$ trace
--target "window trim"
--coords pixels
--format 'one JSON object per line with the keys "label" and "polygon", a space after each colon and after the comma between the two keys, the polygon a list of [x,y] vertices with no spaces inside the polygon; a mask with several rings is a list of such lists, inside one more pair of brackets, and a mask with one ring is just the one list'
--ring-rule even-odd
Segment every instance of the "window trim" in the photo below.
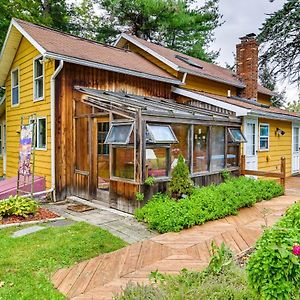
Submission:
{"label": "window trim", "polygon": [[[172,125],[167,124],[151,123],[149,124],[147,124],[146,127],[147,131],[151,137],[152,140],[154,144],[174,144],[179,143],[179,142],[171,126]],[[175,141],[156,141],[154,137],[154,136],[151,131],[150,126],[159,126],[168,127],[170,129],[171,133],[173,136]]]}
{"label": "window trim", "polygon": [[[128,145],[130,140],[131,135],[133,130],[134,124],[133,122],[114,122],[116,123],[111,123],[106,138],[104,142],[104,144],[113,145],[118,145],[122,146],[123,145]],[[113,127],[116,126],[121,126],[123,125],[131,125],[131,127],[129,133],[125,142],[109,142],[107,141],[109,136],[111,132]]]}
{"label": "window trim", "polygon": [[[11,70],[11,107],[18,107],[20,104],[20,69],[21,68],[17,67]],[[18,71],[18,86],[17,84],[18,90],[18,102],[17,104],[13,104],[13,88],[17,86],[13,86],[13,78],[12,74],[17,71]]]}
{"label": "window trim", "polygon": [[[269,151],[270,147],[270,124],[266,123],[259,123],[259,151],[262,152]],[[263,148],[262,150],[261,146],[261,137],[266,138],[267,138],[268,143],[268,147],[267,148]],[[261,126],[267,126],[268,128],[268,136],[261,136]]]}
{"label": "window trim", "polygon": [[[46,151],[47,151],[47,117],[46,117],[40,116],[42,117],[36,117],[36,145],[35,150]],[[39,147],[39,133],[38,135],[39,129],[39,120],[40,120],[43,119],[45,120],[45,139],[46,139],[45,143],[45,147],[43,148]]]}
{"label": "window trim", "polygon": [[[231,138],[233,143],[238,143],[238,144],[242,143],[246,143],[247,141],[241,129],[236,127],[227,127],[227,131],[229,134]],[[240,132],[242,136],[243,140],[244,141],[239,141],[235,139],[231,131],[232,130],[236,130],[237,128]]]}
{"label": "window trim", "polygon": [[[38,60],[42,59],[44,57],[41,55],[39,55],[34,58],[33,59],[33,102],[36,102],[41,101],[45,99],[45,76],[44,61],[42,64],[42,75],[38,77],[35,77],[35,73],[36,71],[35,66],[35,62]],[[36,94],[35,85],[36,80],[42,78],[43,86],[42,90],[43,92],[43,93],[42,97],[40,97],[36,98]]]}

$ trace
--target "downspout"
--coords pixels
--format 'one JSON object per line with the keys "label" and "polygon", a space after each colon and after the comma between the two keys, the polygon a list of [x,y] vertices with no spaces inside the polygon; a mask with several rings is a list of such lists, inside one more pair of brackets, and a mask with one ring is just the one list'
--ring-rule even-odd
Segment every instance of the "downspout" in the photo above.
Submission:
{"label": "downspout", "polygon": [[55,167],[55,95],[55,80],[58,75],[62,69],[64,64],[64,60],[60,60],[59,64],[54,73],[52,74],[51,79],[51,130],[51,189],[53,193],[53,198],[54,202],[56,201],[55,190],[55,182],[56,184],[55,175],[56,170]]}

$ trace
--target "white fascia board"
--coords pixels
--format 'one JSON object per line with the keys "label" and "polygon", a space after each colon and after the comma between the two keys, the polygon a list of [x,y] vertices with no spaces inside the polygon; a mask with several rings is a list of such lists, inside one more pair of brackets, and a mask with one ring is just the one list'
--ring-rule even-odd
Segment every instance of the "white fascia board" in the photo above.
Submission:
{"label": "white fascia board", "polygon": [[58,60],[62,60],[66,62],[96,68],[110,71],[129,75],[153,80],[177,85],[181,85],[182,83],[180,80],[176,79],[167,78],[159,76],[156,76],[148,73],[144,73],[119,67],[103,64],[85,60],[73,57],[66,56],[54,53],[48,52],[46,52],[44,56],[47,58],[50,58]]}
{"label": "white fascia board", "polygon": [[278,114],[259,111],[251,110],[249,114],[248,114],[249,116],[258,117],[269,119],[279,120],[286,121],[296,122],[300,122],[300,116],[298,117],[294,116],[290,116],[282,114]]}
{"label": "white fascia board", "polygon": [[231,104],[203,95],[201,95],[192,91],[185,90],[180,88],[172,87],[172,92],[179,95],[183,96],[209,104],[225,109],[230,111],[235,112],[237,117],[242,116],[247,116],[247,114],[251,111],[244,108]]}
{"label": "white fascia board", "polygon": [[46,50],[30,36],[18,23],[15,19],[12,19],[12,25],[28,40],[43,56],[46,52]]}
{"label": "white fascia board", "polygon": [[139,48],[143,50],[156,58],[176,71],[180,71],[180,70],[179,66],[162,56],[148,47],[144,45],[130,36],[124,33],[122,33],[118,38],[114,45],[117,46],[118,44],[121,40],[123,38],[135,45]]}

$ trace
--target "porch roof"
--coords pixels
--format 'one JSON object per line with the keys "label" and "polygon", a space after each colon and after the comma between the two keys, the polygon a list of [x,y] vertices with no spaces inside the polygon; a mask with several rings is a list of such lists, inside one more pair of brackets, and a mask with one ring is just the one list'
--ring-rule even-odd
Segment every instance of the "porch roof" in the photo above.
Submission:
{"label": "porch roof", "polygon": [[133,95],[119,92],[114,92],[94,89],[77,86],[73,88],[80,93],[84,94],[83,101],[87,104],[101,109],[114,111],[115,110],[123,112],[130,116],[134,117],[136,113],[140,112],[143,118],[146,119],[151,117],[154,121],[158,119],[167,119],[174,123],[174,119],[192,121],[204,121],[212,123],[241,123],[241,120],[235,116],[222,113],[218,113],[195,107],[190,106],[186,104],[181,104],[172,99],[168,99],[153,97]]}

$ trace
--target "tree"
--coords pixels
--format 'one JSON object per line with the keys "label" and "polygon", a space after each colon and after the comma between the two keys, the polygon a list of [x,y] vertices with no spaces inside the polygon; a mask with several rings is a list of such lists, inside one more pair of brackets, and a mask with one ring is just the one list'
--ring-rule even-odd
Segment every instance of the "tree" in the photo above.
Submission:
{"label": "tree", "polygon": [[297,101],[289,102],[286,107],[287,110],[295,112],[300,112],[300,99]]}
{"label": "tree", "polygon": [[279,92],[277,86],[276,76],[273,75],[268,66],[269,65],[265,65],[259,68],[259,79],[261,84],[266,88],[267,88],[275,93],[276,95],[271,97],[271,101],[273,106],[277,107],[281,107],[285,104],[286,100],[285,96],[286,92],[285,90]]}
{"label": "tree", "polygon": [[263,24],[258,37],[259,42],[262,43],[262,55],[260,61],[262,65],[269,63],[272,68],[271,71],[275,76],[280,75],[284,78],[289,78],[291,83],[300,83],[300,0],[287,0],[280,10],[270,15]]}
{"label": "tree", "polygon": [[207,48],[208,43],[213,40],[213,30],[220,25],[221,16],[218,9],[218,1],[206,0],[205,4],[201,7],[197,6],[197,0],[191,0],[187,1],[183,0],[100,0],[96,1],[105,12],[104,14],[107,19],[106,28],[112,27],[107,38],[110,39],[110,34],[113,30],[117,33],[126,31],[139,37],[172,49],[207,61],[211,61],[217,56],[218,52],[209,52]]}

